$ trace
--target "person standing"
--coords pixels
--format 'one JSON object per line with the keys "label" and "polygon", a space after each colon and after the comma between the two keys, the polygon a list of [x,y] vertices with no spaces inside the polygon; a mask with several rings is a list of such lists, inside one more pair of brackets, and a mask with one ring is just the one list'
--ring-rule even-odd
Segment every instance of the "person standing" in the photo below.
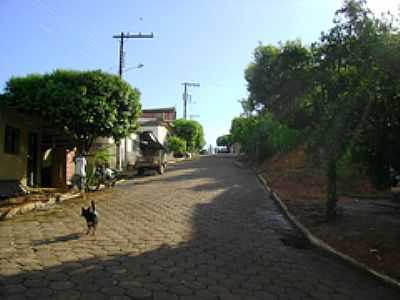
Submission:
{"label": "person standing", "polygon": [[81,191],[85,191],[86,177],[86,169],[87,161],[84,155],[78,155],[75,159],[75,174],[77,177],[77,183],[78,187]]}

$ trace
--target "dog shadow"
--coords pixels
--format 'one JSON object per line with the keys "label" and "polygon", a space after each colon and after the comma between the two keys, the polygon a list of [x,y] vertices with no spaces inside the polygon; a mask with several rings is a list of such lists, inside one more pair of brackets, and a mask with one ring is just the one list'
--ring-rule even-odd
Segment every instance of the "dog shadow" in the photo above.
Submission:
{"label": "dog shadow", "polygon": [[53,238],[49,239],[39,240],[32,241],[32,246],[50,245],[51,244],[60,243],[75,240],[79,239],[85,234],[81,233],[74,233],[70,234]]}

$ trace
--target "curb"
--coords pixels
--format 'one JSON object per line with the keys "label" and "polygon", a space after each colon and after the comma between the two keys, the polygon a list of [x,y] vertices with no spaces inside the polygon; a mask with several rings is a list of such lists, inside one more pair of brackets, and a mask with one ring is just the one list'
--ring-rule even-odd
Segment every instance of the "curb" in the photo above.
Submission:
{"label": "curb", "polygon": [[63,202],[67,200],[74,199],[82,196],[82,194],[81,193],[77,193],[73,194],[68,193],[66,194],[61,195],[54,197],[49,197],[49,200],[45,202],[39,201],[27,203],[21,205],[10,209],[10,210],[3,212],[5,213],[0,214],[0,221],[2,221],[10,219],[18,215],[21,215],[27,213],[31,211],[42,209],[47,209],[53,207],[55,204]]}
{"label": "curb", "polygon": [[309,241],[313,246],[326,252],[331,255],[360,270],[367,273],[373,277],[395,288],[400,289],[400,282],[393,278],[387,275],[381,273],[356,260],[348,255],[341,252],[335,249],[323,241],[318,238],[313,234],[302,224],[298,220],[289,210],[285,203],[280,199],[279,195],[271,190],[266,181],[261,175],[257,174],[257,178],[263,185],[265,189],[269,192],[273,199],[284,213],[288,219]]}

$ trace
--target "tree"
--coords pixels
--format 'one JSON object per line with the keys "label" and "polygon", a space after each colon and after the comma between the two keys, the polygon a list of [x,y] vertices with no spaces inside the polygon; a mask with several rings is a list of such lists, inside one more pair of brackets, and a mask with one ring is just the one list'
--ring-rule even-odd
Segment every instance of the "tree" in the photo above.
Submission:
{"label": "tree", "polygon": [[[315,123],[314,128],[318,137],[316,143],[323,151],[327,169],[327,194],[326,213],[328,218],[334,218],[336,214],[337,193],[336,189],[337,169],[337,161],[349,150],[355,149],[362,135],[368,127],[368,121],[374,114],[374,108],[380,101],[382,95],[381,91],[382,87],[378,83],[380,78],[385,77],[377,62],[376,55],[376,49],[383,46],[382,39],[387,27],[376,19],[366,7],[365,1],[348,0],[344,2],[343,7],[336,12],[334,22],[335,26],[321,36],[320,43],[314,46],[315,62],[314,74],[313,119]],[[381,112],[379,116],[385,116],[387,112]],[[385,146],[381,144],[380,149]]]}
{"label": "tree", "polygon": [[9,106],[28,113],[38,113],[52,126],[71,137],[75,142],[79,150],[89,151],[94,140],[98,137],[112,137],[117,141],[133,132],[137,126],[136,122],[141,110],[139,90],[133,89],[127,82],[123,81],[117,76],[105,73],[99,70],[93,71],[77,71],[57,70],[52,73],[41,75],[36,74],[23,77],[14,77],[7,82],[3,99],[0,104]]}
{"label": "tree", "polygon": [[[310,87],[310,78],[311,74],[310,69],[312,56],[310,50],[303,46],[300,40],[290,41],[277,47],[271,45],[265,46],[261,45],[255,49],[254,56],[254,62],[249,65],[245,72],[245,78],[248,84],[247,87],[250,94],[248,99],[241,102],[246,111],[257,108],[257,110],[271,113],[276,120],[286,123],[292,127],[299,123],[295,121],[300,119],[302,113],[304,113],[301,109],[304,103],[304,96]],[[305,125],[298,124],[303,128]]]}
{"label": "tree", "polygon": [[198,151],[203,148],[205,144],[203,127],[200,123],[194,120],[178,119],[173,123],[173,127],[175,132],[175,135],[182,139],[186,142],[188,152],[189,151]]}
{"label": "tree", "polygon": [[232,136],[230,134],[226,134],[226,135],[219,136],[216,141],[217,146],[224,146],[229,148],[231,147],[233,143],[232,140]]}
{"label": "tree", "polygon": [[232,121],[231,132],[233,141],[241,143],[244,151],[253,157],[264,158],[272,153],[286,151],[296,145],[300,137],[308,136],[308,148],[316,151],[326,169],[327,187],[326,213],[328,218],[333,218],[336,214],[337,192],[337,165],[345,156],[347,162],[356,163],[364,169],[366,168],[378,187],[385,187],[389,181],[389,171],[392,166],[400,170],[400,159],[394,154],[400,152],[400,67],[400,32],[393,24],[393,17],[378,19],[369,11],[364,0],[345,0],[343,6],[335,13],[334,26],[325,33],[321,34],[320,40],[309,48],[303,47],[299,41],[286,42],[278,47],[261,45],[256,48],[253,61],[245,71],[245,78],[248,84],[249,98],[241,101],[245,112],[242,118],[236,118]]}
{"label": "tree", "polygon": [[167,141],[167,147],[168,151],[173,152],[177,154],[182,154],[186,151],[187,145],[186,146],[186,141],[181,138],[180,138],[177,136],[170,136]]}
{"label": "tree", "polygon": [[366,166],[368,174],[371,178],[376,187],[383,189],[391,185],[390,174],[390,167],[400,171],[400,157],[397,155],[400,151],[400,141],[399,137],[400,127],[400,71],[399,67],[400,63],[400,37],[398,33],[394,31],[390,24],[380,24],[381,36],[381,42],[374,44],[373,56],[375,67],[381,72],[375,77],[373,99],[369,115],[357,138],[355,145],[351,150],[352,158]]}

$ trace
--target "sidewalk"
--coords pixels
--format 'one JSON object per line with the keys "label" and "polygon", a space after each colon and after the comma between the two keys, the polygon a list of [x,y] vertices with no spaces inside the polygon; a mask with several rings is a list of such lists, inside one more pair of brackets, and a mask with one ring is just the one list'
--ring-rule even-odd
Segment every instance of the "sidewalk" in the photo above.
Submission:
{"label": "sidewalk", "polygon": [[81,192],[76,190],[70,189],[62,189],[39,188],[35,189],[31,189],[29,194],[22,196],[5,199],[0,201],[0,221],[2,220],[9,219],[17,215],[23,214],[33,210],[42,209],[48,209],[55,205],[64,201],[76,198],[81,197]]}

